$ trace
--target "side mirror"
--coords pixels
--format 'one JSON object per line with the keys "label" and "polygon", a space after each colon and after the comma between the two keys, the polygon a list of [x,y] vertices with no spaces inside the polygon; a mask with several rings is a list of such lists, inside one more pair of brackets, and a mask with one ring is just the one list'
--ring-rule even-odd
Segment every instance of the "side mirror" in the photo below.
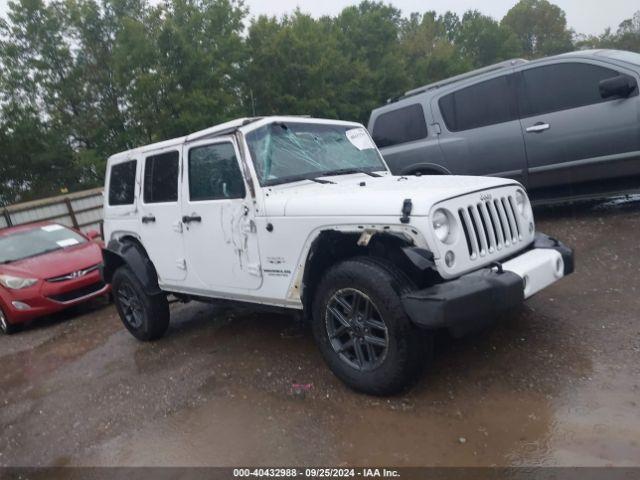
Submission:
{"label": "side mirror", "polygon": [[599,84],[599,88],[600,94],[603,99],[614,97],[628,98],[637,88],[637,83],[635,79],[627,75],[618,75],[618,76],[603,80]]}
{"label": "side mirror", "polygon": [[100,232],[96,230],[90,230],[85,233],[88,238],[92,240],[95,240],[96,238],[100,238],[101,236]]}

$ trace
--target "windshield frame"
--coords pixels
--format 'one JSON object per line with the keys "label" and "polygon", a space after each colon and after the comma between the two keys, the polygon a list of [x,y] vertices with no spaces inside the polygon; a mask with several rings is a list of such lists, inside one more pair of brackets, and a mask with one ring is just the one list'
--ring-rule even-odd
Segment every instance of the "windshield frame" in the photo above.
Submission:
{"label": "windshield frame", "polygon": [[239,129],[242,134],[243,149],[254,181],[261,187],[269,187],[309,180],[316,178],[321,178],[325,175],[330,176],[334,176],[334,170],[329,170],[325,172],[311,172],[308,174],[297,175],[262,181],[257,171],[255,160],[252,155],[247,139],[248,134],[254,131],[272,124],[281,123],[293,123],[315,125],[321,125],[342,127],[361,128],[366,132],[374,146],[374,149],[380,161],[380,167],[363,168],[367,172],[381,172],[390,173],[389,168],[383,156],[379,150],[365,126],[359,123],[355,122],[305,117],[281,116],[283,117],[267,117],[249,124]]}

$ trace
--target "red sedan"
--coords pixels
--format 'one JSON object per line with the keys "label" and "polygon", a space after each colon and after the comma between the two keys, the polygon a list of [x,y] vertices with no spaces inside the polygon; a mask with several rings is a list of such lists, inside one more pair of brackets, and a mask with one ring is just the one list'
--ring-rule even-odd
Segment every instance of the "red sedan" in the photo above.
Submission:
{"label": "red sedan", "polygon": [[5,333],[12,333],[18,325],[38,317],[50,314],[107,293],[110,288],[102,282],[99,269],[102,263],[102,255],[100,246],[91,240],[98,234],[86,235],[58,224],[42,223],[8,228],[0,230],[0,330]]}

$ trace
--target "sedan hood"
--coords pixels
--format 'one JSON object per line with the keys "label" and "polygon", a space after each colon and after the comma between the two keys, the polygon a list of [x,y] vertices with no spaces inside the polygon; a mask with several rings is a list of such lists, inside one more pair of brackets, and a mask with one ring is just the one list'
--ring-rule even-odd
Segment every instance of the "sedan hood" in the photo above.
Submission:
{"label": "sedan hood", "polygon": [[266,215],[271,216],[399,216],[404,200],[411,199],[413,206],[412,216],[426,216],[432,205],[443,200],[478,191],[518,183],[513,180],[491,177],[453,176],[411,176],[403,177],[387,175],[376,178],[363,174],[322,177],[336,183],[332,184],[320,184],[310,181],[298,182],[266,188]]}
{"label": "sedan hood", "polygon": [[102,255],[100,247],[91,241],[83,244],[32,257],[7,264],[0,265],[0,274],[4,274],[30,278],[46,279],[64,275],[96,265],[102,262]]}

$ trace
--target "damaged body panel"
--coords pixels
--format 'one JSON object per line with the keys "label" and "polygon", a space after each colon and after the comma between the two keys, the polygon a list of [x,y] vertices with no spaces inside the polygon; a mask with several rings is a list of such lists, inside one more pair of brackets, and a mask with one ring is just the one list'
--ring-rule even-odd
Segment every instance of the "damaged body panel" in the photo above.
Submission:
{"label": "damaged body panel", "polygon": [[[371,393],[391,393],[407,383],[418,366],[406,364],[420,359],[418,340],[432,329],[445,328],[458,335],[479,329],[504,310],[521,304],[525,299],[573,271],[573,252],[556,240],[536,233],[530,202],[520,183],[500,178],[392,175],[366,130],[357,123],[296,117],[268,117],[238,120],[183,137],[118,154],[109,159],[105,195],[105,278],[113,280],[115,292],[123,291],[124,304],[116,303],[124,323],[138,339],[158,339],[167,329],[169,312],[165,298],[170,292],[181,299],[227,300],[281,307],[300,313],[311,323],[318,344],[331,369],[351,387]],[[412,351],[406,358],[393,357],[393,351]],[[154,302],[144,300],[151,293]]]}

